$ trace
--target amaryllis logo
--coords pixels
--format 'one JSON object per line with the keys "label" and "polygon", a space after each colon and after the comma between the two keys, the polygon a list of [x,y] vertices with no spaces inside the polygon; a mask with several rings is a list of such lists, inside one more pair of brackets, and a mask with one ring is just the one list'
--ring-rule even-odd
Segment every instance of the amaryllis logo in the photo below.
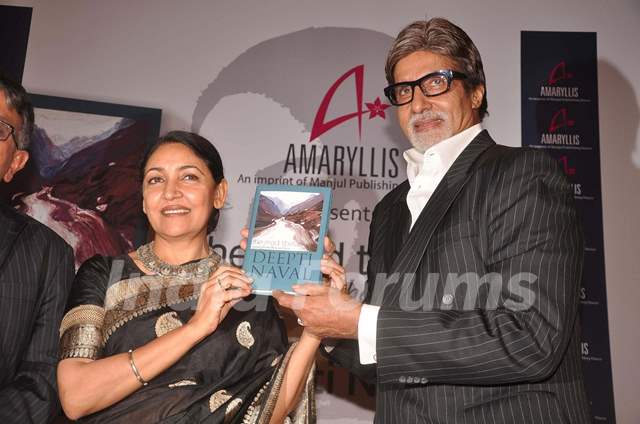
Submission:
{"label": "amaryllis logo", "polygon": [[568,71],[565,61],[563,60],[556,64],[551,70],[548,76],[547,85],[542,85],[540,88],[540,96],[543,97],[570,98],[580,98],[580,88],[577,86],[567,86],[574,77],[574,73]]}
{"label": "amaryllis logo", "polygon": [[566,107],[562,107],[554,113],[550,121],[546,132],[541,134],[540,141],[541,145],[581,146],[581,139],[580,134],[572,132],[572,128],[576,125],[576,121],[571,118],[567,108]]}
{"label": "amaryllis logo", "polygon": [[[329,130],[349,120],[354,119],[358,119],[358,137],[361,138],[362,126],[362,115],[369,113],[369,120],[378,116],[383,119],[387,119],[385,111],[390,105],[382,102],[378,96],[373,102],[365,102],[363,105],[363,97],[364,75],[365,66],[361,64],[350,69],[341,76],[333,83],[324,96],[316,113],[310,135],[309,142],[313,141]],[[354,77],[355,87],[354,91],[356,108],[354,112],[343,115],[330,120],[326,122],[326,115],[335,94],[345,81],[349,80],[350,75]],[[368,110],[363,110],[365,105]]]}
{"label": "amaryllis logo", "polygon": [[549,75],[548,82],[550,85],[554,85],[560,81],[570,79],[574,77],[573,73],[569,72],[566,65],[564,61],[560,61],[557,65],[554,66]]}
{"label": "amaryllis logo", "polygon": [[559,160],[562,166],[563,172],[568,176],[572,176],[576,174],[576,168],[571,165],[569,158],[567,155],[564,155],[560,156]]}
{"label": "amaryllis logo", "polygon": [[575,124],[575,120],[570,118],[567,108],[563,107],[556,112],[553,116],[550,122],[548,129],[548,133],[554,133],[561,129],[565,129],[573,127]]}

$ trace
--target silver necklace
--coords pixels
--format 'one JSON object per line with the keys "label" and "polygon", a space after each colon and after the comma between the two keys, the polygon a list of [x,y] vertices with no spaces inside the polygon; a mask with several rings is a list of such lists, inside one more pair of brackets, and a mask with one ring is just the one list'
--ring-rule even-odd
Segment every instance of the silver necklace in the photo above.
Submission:
{"label": "silver necklace", "polygon": [[144,266],[150,271],[162,277],[174,278],[187,281],[199,280],[204,281],[210,278],[213,273],[220,263],[220,257],[210,246],[208,256],[199,260],[189,262],[185,264],[177,265],[168,264],[158,257],[153,249],[153,242],[140,246],[136,251],[138,257]]}

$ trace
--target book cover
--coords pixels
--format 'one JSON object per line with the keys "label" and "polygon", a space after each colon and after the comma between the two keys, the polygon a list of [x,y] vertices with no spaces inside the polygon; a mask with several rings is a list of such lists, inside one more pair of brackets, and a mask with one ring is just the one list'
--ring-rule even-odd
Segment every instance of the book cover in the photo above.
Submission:
{"label": "book cover", "polygon": [[320,261],[323,254],[323,241],[327,230],[331,200],[331,190],[327,187],[318,187],[275,185],[258,185],[256,191],[253,204],[243,268],[254,280],[254,293],[270,295],[276,289],[289,293],[293,293],[291,286],[296,283],[309,282],[321,282]]}

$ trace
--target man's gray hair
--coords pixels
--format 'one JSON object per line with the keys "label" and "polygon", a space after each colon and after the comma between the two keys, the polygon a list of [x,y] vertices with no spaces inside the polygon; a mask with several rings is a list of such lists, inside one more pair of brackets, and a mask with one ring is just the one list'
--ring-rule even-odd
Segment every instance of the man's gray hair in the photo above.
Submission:
{"label": "man's gray hair", "polygon": [[461,28],[444,18],[432,18],[432,19],[413,22],[401,30],[388,54],[385,67],[386,78],[389,84],[395,83],[393,74],[396,64],[405,57],[417,51],[427,51],[447,57],[459,68],[454,71],[465,73],[468,78],[462,81],[466,89],[470,90],[480,85],[485,86],[485,91],[479,111],[481,121],[487,113],[488,105],[487,100],[485,76],[479,51],[471,39]]}

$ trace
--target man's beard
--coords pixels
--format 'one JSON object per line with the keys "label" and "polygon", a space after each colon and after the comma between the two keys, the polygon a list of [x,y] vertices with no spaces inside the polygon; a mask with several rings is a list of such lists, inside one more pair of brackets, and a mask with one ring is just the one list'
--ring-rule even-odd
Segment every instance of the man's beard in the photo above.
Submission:
{"label": "man's beard", "polygon": [[[412,114],[407,125],[407,131],[409,140],[414,148],[422,152],[425,151],[434,145],[452,136],[452,131],[449,125],[449,117],[447,113],[443,112],[437,112],[428,111],[418,114]],[[421,121],[435,120],[436,119],[440,121],[438,127],[423,131],[417,132],[414,126],[417,123]]]}

